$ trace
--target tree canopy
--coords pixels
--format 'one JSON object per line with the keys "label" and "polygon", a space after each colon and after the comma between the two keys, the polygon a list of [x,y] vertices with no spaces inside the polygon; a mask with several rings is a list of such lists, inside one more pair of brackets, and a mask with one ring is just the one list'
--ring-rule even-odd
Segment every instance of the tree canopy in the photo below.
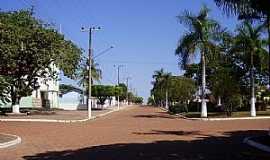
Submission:
{"label": "tree canopy", "polygon": [[58,74],[58,69],[63,72],[66,77],[74,78],[78,69],[82,53],[80,48],[70,40],[66,40],[63,35],[59,34],[52,26],[34,17],[32,10],[19,10],[21,11],[7,12],[0,12],[0,43],[1,41],[0,50],[0,76],[5,79],[9,87],[13,104],[17,103],[18,104],[21,97],[27,96],[31,95],[33,90],[39,88],[39,78],[50,79],[56,79]]}

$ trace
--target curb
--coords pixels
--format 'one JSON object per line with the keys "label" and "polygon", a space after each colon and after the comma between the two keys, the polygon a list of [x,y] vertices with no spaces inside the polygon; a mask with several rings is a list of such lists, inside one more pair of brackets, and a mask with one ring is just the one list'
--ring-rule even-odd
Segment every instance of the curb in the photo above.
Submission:
{"label": "curb", "polygon": [[21,138],[19,136],[8,134],[2,134],[4,135],[16,137],[16,139],[8,142],[0,143],[0,149],[9,147],[15,145],[19,144],[20,142],[21,144]]}
{"label": "curb", "polygon": [[96,119],[107,115],[114,112],[122,110],[126,109],[128,107],[120,107],[120,109],[118,110],[119,109],[114,109],[105,113],[94,116],[93,116],[89,119],[90,118],[75,120],[55,120],[51,119],[53,120],[47,119],[0,119],[0,122],[41,122],[58,123],[70,123],[85,122],[87,121]]}
{"label": "curb", "polygon": [[262,144],[260,143],[254,142],[256,141],[254,141],[250,139],[255,137],[248,137],[246,138],[245,138],[243,142],[251,146],[266,152],[269,152],[270,154],[270,147]]}
{"label": "curb", "polygon": [[[243,117],[227,118],[189,118],[181,114],[172,114],[174,115],[187,120],[193,120],[208,121],[222,121],[237,120],[255,120],[266,119],[270,119],[270,116],[266,116],[254,117]],[[168,110],[162,107],[158,107],[162,110],[166,111],[170,113]]]}
{"label": "curb", "polygon": [[[206,121],[221,121],[236,120],[257,120],[266,119],[270,119],[270,117],[268,116],[262,116],[260,117],[243,117],[229,118],[198,118],[198,119]],[[194,117],[193,119],[195,119]]]}

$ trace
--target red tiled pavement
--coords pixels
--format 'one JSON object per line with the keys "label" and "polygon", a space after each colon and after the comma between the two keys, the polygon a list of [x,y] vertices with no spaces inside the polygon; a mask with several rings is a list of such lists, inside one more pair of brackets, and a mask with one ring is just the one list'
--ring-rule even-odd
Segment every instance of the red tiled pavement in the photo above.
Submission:
{"label": "red tiled pavement", "polygon": [[[35,119],[52,120],[80,120],[87,119],[88,117],[88,112],[87,110],[67,111],[61,110],[57,110],[56,109],[55,114],[45,115],[28,115],[30,116],[25,115],[15,116],[16,115],[8,116],[0,115],[0,120],[3,119]],[[103,109],[98,110],[92,109],[92,116],[97,116],[117,109],[117,106],[113,106],[115,107],[110,107]],[[122,105],[121,107],[123,107]],[[124,107],[126,107],[125,105]]]}
{"label": "red tiled pavement", "polygon": [[123,110],[95,120],[81,123],[73,123],[69,124],[55,123],[19,122],[0,122],[0,132],[18,135],[22,138],[22,143],[13,147],[0,150],[0,160],[11,160],[22,159],[29,160],[44,159],[48,160],[67,159],[73,160],[74,159],[82,160],[86,159],[97,160],[109,160],[113,159],[118,160],[134,160],[145,159],[149,160],[178,159],[182,160],[197,159],[195,160],[203,159],[207,160],[216,159],[226,160],[232,159],[263,160],[270,159],[270,155],[252,148],[242,143],[243,138],[247,136],[265,134],[270,125],[270,120],[253,120],[219,121],[210,122],[200,121],[192,121],[180,119],[168,115],[158,108],[144,107],[132,107],[131,109]]}

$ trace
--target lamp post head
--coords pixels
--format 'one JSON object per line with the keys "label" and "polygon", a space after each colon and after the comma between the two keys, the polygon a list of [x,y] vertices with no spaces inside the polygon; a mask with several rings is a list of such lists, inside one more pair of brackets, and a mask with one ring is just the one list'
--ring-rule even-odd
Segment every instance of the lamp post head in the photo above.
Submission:
{"label": "lamp post head", "polygon": [[83,32],[86,31],[84,27],[81,27],[81,31]]}
{"label": "lamp post head", "polygon": [[99,27],[93,27],[90,29],[95,30],[101,30],[101,27],[97,26]]}

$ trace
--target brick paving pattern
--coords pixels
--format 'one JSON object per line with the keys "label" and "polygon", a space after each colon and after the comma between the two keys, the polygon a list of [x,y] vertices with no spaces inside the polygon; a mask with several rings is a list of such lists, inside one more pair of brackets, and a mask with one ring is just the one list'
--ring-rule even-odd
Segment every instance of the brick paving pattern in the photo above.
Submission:
{"label": "brick paving pattern", "polygon": [[22,138],[22,143],[16,146],[0,150],[0,160],[15,160],[19,159],[26,160],[35,160],[39,159],[54,160],[60,160],[64,159],[73,160],[157,160],[215,160],[213,159],[222,160],[236,159],[245,160],[270,160],[270,154],[259,151],[242,143],[243,139],[248,136],[266,134],[270,126],[270,120],[253,120],[219,121],[210,122],[200,121],[193,121],[181,119],[171,116],[158,108],[146,107],[132,107],[132,108],[113,113],[109,115],[95,120],[79,123],[70,123],[66,124],[60,123],[15,122],[0,122],[0,132],[18,135]]}
{"label": "brick paving pattern", "polygon": [[[47,115],[28,115],[30,116],[25,115],[21,116],[6,116],[0,115],[0,120],[3,119],[40,119],[57,120],[80,120],[88,118],[88,112],[87,110],[71,111],[57,110],[59,111],[55,111],[54,110],[55,114]],[[92,110],[92,116],[95,116],[109,112],[115,109],[117,109],[117,107],[112,107],[108,108],[100,110]]]}

